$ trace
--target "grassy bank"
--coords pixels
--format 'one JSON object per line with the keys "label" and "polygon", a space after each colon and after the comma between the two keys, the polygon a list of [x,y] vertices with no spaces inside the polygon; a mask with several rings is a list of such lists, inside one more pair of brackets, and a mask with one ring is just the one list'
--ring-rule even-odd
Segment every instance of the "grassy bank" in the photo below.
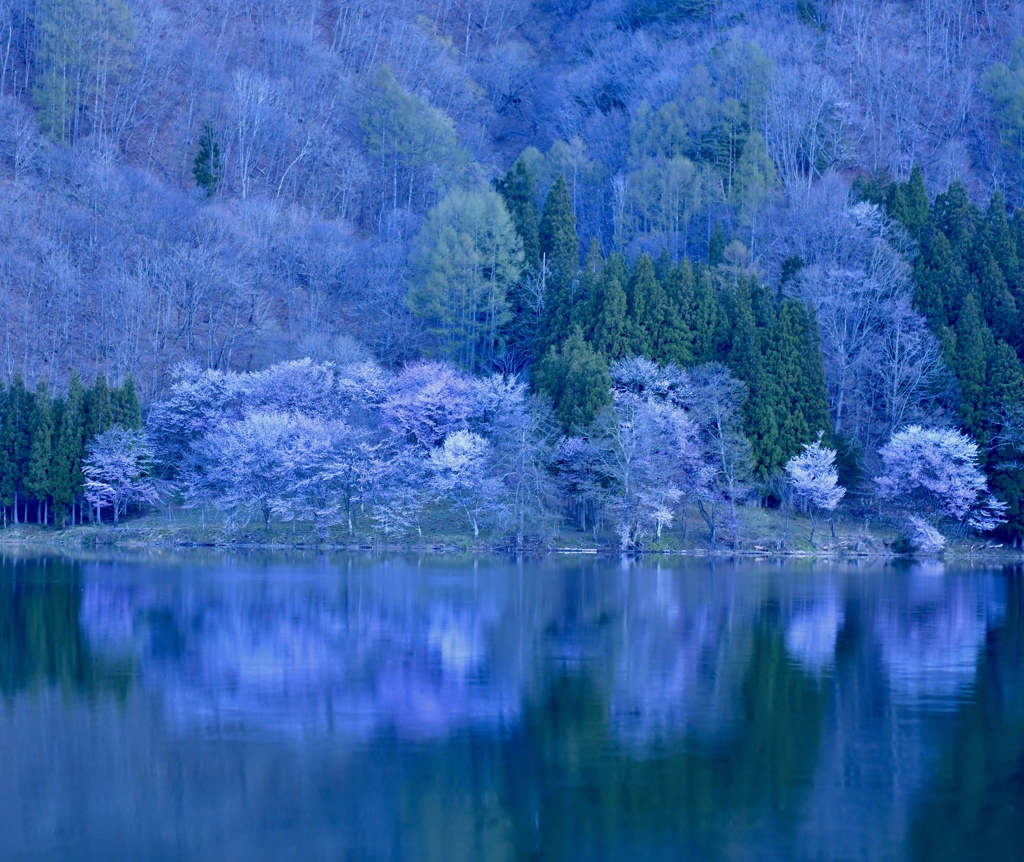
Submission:
{"label": "grassy bank", "polygon": [[[446,553],[464,551],[509,553],[517,550],[514,537],[499,531],[482,531],[478,539],[447,518],[424,519],[420,534],[388,537],[357,528],[351,533],[339,527],[320,534],[308,523],[272,523],[269,530],[253,523],[242,529],[229,529],[217,516],[202,516],[193,510],[173,509],[121,521],[117,527],[112,524],[74,526],[63,530],[32,525],[9,526],[0,531],[0,544],[41,545],[60,547],[110,547],[140,549],[165,549],[190,547],[402,551]],[[707,525],[694,512],[657,539],[652,533],[645,542],[644,553],[667,553],[775,556],[868,557],[889,557],[898,555],[898,530],[887,525],[847,519],[836,520],[834,537],[827,523],[819,523],[812,543],[810,520],[796,512],[788,518],[779,510],[748,507],[741,510],[741,525],[737,532],[721,528],[712,546]],[[529,535],[522,549],[527,552],[618,553],[617,536],[609,528],[596,533],[562,528],[543,535]],[[947,548],[945,556],[995,556],[1021,559],[1021,551],[976,536]]]}

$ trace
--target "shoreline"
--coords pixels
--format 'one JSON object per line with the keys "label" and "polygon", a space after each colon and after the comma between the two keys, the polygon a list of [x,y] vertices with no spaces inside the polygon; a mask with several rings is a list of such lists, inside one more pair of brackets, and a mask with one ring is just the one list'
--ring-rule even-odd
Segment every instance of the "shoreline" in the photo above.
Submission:
{"label": "shoreline", "polygon": [[539,557],[553,555],[589,557],[688,557],[762,559],[872,560],[877,561],[919,560],[953,561],[966,560],[1024,562],[1024,549],[998,544],[988,539],[957,543],[937,554],[897,553],[882,534],[830,536],[815,547],[802,546],[797,540],[787,547],[777,537],[752,534],[738,548],[723,542],[713,548],[696,544],[651,547],[626,553],[611,544],[573,544],[557,539],[545,542],[535,539],[519,549],[508,542],[472,541],[469,537],[449,536],[435,540],[383,541],[362,535],[347,541],[331,540],[317,541],[308,534],[259,536],[250,531],[233,537],[216,528],[205,527],[199,530],[183,524],[129,524],[78,525],[61,530],[35,525],[12,525],[0,530],[0,547],[63,550],[102,549],[140,551],[206,550],[332,553],[411,554],[442,556],[469,554]]}

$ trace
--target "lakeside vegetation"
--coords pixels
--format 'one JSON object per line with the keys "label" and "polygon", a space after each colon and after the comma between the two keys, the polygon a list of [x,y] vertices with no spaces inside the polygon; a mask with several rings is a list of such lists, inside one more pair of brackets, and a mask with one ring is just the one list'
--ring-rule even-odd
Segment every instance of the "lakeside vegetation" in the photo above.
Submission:
{"label": "lakeside vegetation", "polygon": [[881,524],[924,552],[981,532],[1017,547],[1024,536],[1024,242],[1020,96],[1024,91],[1024,20],[1012,7],[944,0],[918,12],[903,2],[763,5],[736,0],[681,5],[510,0],[487,4],[377,1],[226,5],[212,17],[189,4],[157,9],[143,0],[0,4],[0,182],[4,189],[0,268],[0,370],[7,384],[0,417],[0,505],[5,523],[117,522],[159,502],[208,512],[232,534],[304,522],[321,540],[336,531],[386,542],[419,541],[429,512],[442,512],[436,535],[501,536],[517,548],[574,532],[631,553],[656,546],[699,517],[712,547],[739,545],[754,511],[807,512],[812,532],[832,516]]}

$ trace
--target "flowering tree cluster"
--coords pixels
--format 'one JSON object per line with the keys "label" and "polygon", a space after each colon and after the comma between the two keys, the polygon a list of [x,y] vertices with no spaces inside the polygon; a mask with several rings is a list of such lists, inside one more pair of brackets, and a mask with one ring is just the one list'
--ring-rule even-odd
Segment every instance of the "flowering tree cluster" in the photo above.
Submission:
{"label": "flowering tree cluster", "polygon": [[[608,405],[589,423],[562,437],[551,401],[532,396],[513,375],[470,376],[443,362],[417,362],[394,373],[368,361],[338,366],[305,360],[283,363],[258,373],[232,374],[181,366],[169,397],[149,411],[148,436],[161,478],[177,482],[189,504],[220,512],[232,529],[256,522],[268,529],[274,520],[311,524],[320,536],[337,527],[351,535],[368,529],[385,538],[417,533],[447,515],[471,529],[476,540],[484,530],[503,532],[520,547],[562,519],[596,535],[614,530],[620,549],[634,552],[678,522],[689,505],[704,518],[712,545],[724,525],[739,542],[739,508],[755,485],[750,445],[742,429],[748,389],[723,366],[713,363],[685,370],[634,356],[611,366]],[[988,496],[975,444],[959,432],[911,427],[896,434],[880,454],[886,469],[878,481],[879,498],[926,520],[931,544],[944,528],[987,530],[999,522],[1000,506]],[[819,436],[784,466],[793,499],[811,515],[812,542],[818,519],[835,511],[847,493],[839,482],[835,453]],[[125,482],[123,495],[143,500],[148,491]],[[113,491],[95,499],[113,506]]]}

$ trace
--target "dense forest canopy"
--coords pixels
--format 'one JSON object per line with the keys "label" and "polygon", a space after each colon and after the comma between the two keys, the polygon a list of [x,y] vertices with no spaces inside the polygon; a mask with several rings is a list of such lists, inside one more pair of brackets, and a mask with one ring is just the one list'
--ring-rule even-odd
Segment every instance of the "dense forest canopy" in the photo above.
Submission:
{"label": "dense forest canopy", "polygon": [[973,438],[1015,531],[1020,532],[1024,302],[1024,218],[1024,7],[1009,0],[920,0],[916,2],[708,0],[306,0],[180,0],[0,0],[0,376],[64,394],[77,372],[88,385],[102,373],[116,387],[131,379],[144,406],[169,397],[182,361],[217,370],[255,372],[300,356],[344,366],[374,360],[390,373],[425,357],[475,373],[515,373],[549,398],[553,419],[572,440],[614,400],[610,368],[634,356],[692,372],[692,387],[719,368],[750,443],[749,470],[764,494],[786,464],[822,432],[847,486],[865,486],[881,467],[879,451],[894,432],[909,425],[955,425]]}

